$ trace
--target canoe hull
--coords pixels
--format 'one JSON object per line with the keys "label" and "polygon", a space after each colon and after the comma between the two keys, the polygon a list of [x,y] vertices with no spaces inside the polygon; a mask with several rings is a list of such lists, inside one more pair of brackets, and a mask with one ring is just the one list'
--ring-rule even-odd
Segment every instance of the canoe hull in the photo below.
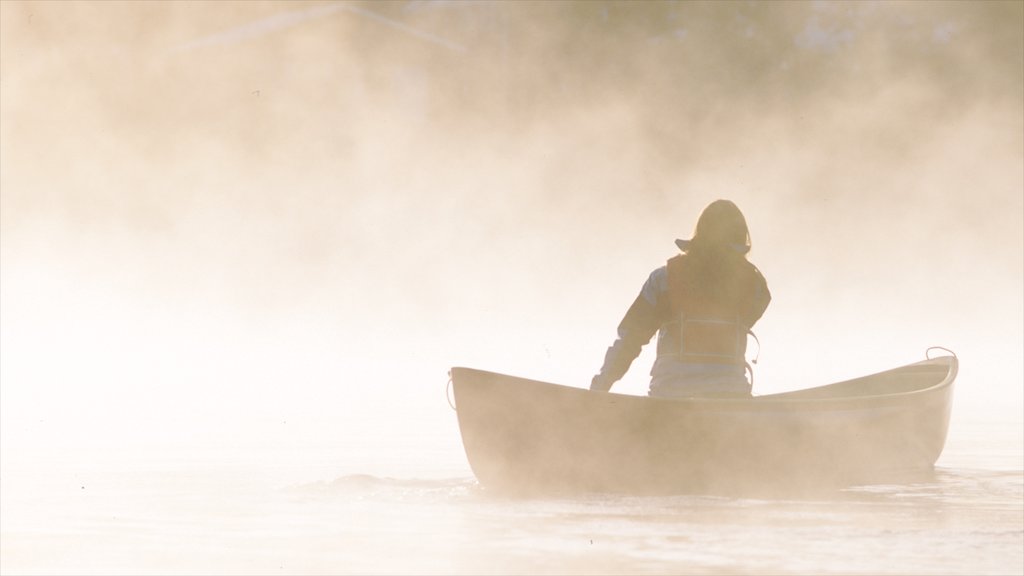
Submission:
{"label": "canoe hull", "polygon": [[874,481],[909,471],[930,470],[943,450],[948,426],[956,366],[956,357],[945,357],[914,364],[872,376],[800,392],[744,399],[704,399],[668,400],[590,391],[466,368],[453,368],[451,374],[463,443],[470,465],[482,486],[499,490],[532,493],[600,491],[653,494],[733,492],[738,490],[830,486]]}

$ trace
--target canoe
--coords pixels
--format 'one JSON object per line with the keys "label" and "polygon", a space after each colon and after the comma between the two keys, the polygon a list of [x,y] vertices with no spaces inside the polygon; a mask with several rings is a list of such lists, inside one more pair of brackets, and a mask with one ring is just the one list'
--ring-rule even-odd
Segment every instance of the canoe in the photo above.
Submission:
{"label": "canoe", "polygon": [[748,398],[667,399],[597,392],[464,367],[452,367],[450,374],[458,422],[467,459],[479,483],[486,489],[526,494],[600,492],[651,494],[766,492],[808,489],[887,481],[908,472],[930,471],[943,450],[947,433],[958,361],[955,355],[932,358],[868,376],[813,388]]}

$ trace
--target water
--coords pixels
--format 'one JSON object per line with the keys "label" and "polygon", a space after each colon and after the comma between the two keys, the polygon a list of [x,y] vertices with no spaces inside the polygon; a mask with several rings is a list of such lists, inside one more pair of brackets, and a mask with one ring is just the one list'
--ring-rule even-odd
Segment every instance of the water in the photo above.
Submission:
{"label": "water", "polygon": [[[1014,3],[766,3],[666,3],[628,17],[626,10],[512,3],[367,3],[367,9],[288,2],[2,2],[2,274],[0,278],[0,571],[4,574],[835,574],[1024,574],[1024,433],[1021,429],[1022,223],[1020,8]],[[744,208],[755,239],[755,261],[769,279],[774,302],[756,328],[764,347],[756,384],[817,385],[914,361],[931,344],[954,348],[963,360],[949,441],[935,474],[896,485],[854,488],[798,499],[597,496],[526,500],[499,498],[478,487],[462,453],[454,418],[435,389],[452,362],[555,382],[587,384],[645,275],[675,252],[671,240],[688,235],[701,208],[721,196]],[[616,390],[644,394],[650,360],[641,358]],[[995,413],[1018,419],[1009,424],[984,419]]]}
{"label": "water", "polygon": [[408,451],[359,454],[357,438],[346,445],[251,449],[129,450],[118,454],[84,450],[18,459],[6,453],[2,481],[1,567],[4,574],[852,574],[1021,574],[1024,566],[1024,478],[1018,426],[978,422],[954,426],[946,450],[934,472],[903,484],[854,487],[802,498],[772,499],[701,496],[645,497],[590,495],[568,498],[513,499],[490,493],[477,485],[457,445],[446,444],[450,433],[410,442]]}

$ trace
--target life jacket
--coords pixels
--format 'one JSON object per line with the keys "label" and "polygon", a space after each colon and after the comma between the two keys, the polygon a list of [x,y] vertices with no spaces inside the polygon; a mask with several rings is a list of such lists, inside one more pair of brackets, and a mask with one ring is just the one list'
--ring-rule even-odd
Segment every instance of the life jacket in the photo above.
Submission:
{"label": "life jacket", "polygon": [[750,309],[757,285],[756,270],[745,260],[737,260],[737,269],[730,271],[725,289],[709,293],[689,288],[702,282],[692,256],[681,254],[668,260],[667,267],[669,305],[669,318],[661,328],[671,345],[659,350],[659,354],[676,356],[678,361],[692,363],[746,365],[745,358],[747,339],[751,327],[743,321],[744,313]]}

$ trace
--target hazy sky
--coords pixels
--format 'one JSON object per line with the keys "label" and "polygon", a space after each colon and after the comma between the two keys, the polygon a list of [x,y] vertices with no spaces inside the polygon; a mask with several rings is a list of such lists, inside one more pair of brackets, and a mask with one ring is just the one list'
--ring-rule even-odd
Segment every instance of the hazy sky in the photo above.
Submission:
{"label": "hazy sky", "polygon": [[[746,212],[754,245],[750,258],[767,277],[774,299],[756,330],[762,344],[755,393],[817,385],[923,359],[927,346],[949,347],[962,358],[955,413],[1020,420],[1024,357],[1024,5],[1017,2],[581,3],[27,2],[0,2],[0,338],[4,440],[122,435],[125,426],[174,441],[215,430],[226,443],[289,421],[300,437],[338,437],[359,424],[387,429],[390,406],[447,419],[444,389],[447,367],[461,364],[584,387],[597,369],[617,324],[650,271],[675,253],[674,238],[687,237],[705,204],[730,197]],[[615,390],[643,395],[652,356],[646,351]]]}

